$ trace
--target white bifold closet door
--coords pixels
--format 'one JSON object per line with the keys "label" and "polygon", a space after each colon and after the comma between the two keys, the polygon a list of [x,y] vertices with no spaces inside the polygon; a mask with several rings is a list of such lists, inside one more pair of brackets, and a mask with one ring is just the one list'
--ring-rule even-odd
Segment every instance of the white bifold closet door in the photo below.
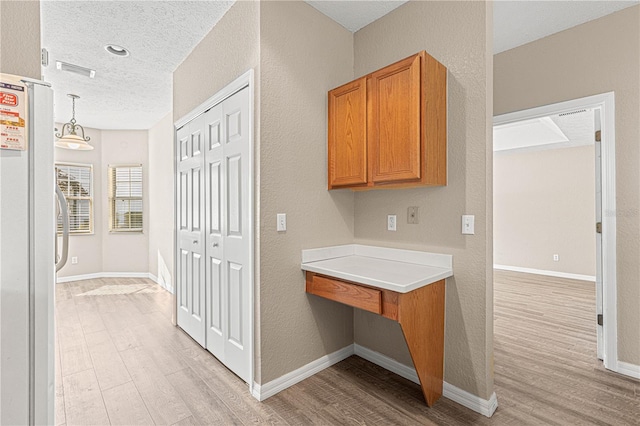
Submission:
{"label": "white bifold closet door", "polygon": [[178,285],[177,290],[177,322],[193,339],[203,346],[205,345],[205,287],[204,194],[204,137],[203,126],[204,118],[200,116],[177,131],[177,183],[177,265],[176,273]]}
{"label": "white bifold closet door", "polygon": [[[251,192],[249,116],[249,88],[244,88],[215,106],[178,131],[178,139],[180,144],[181,130],[188,126],[189,141],[193,140],[196,133],[203,135],[200,168],[185,165],[184,169],[194,179],[196,175],[202,179],[198,189],[203,191],[203,197],[197,202],[193,202],[195,196],[179,197],[179,212],[188,215],[198,207],[204,219],[202,235],[189,234],[191,245],[188,238],[180,238],[179,275],[180,283],[178,324],[223,363],[246,382],[250,380],[251,361],[249,348],[251,311],[250,288],[252,284],[251,273],[251,217],[250,200]],[[204,268],[202,281],[194,279],[197,275],[194,271],[195,267]],[[186,187],[181,184],[183,167],[179,166],[179,193]],[[202,243],[203,251],[194,252]],[[195,315],[201,308],[205,315]],[[182,207],[184,201],[192,206]],[[187,193],[193,192],[187,184]],[[194,308],[197,299],[198,309]]]}

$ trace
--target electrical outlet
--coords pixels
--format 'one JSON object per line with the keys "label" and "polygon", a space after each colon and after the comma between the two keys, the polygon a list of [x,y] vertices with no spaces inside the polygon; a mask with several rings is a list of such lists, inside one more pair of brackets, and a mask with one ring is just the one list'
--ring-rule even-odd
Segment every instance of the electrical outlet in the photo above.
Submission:
{"label": "electrical outlet", "polygon": [[559,255],[557,254],[553,254],[553,261],[558,262],[559,260]]}
{"label": "electrical outlet", "polygon": [[418,206],[412,206],[407,208],[407,223],[410,224],[418,224],[419,222],[418,210]]}
{"label": "electrical outlet", "polygon": [[396,231],[397,220],[397,216],[395,215],[388,215],[387,220],[387,230],[390,231]]}
{"label": "electrical outlet", "polygon": [[75,256],[71,258],[71,263],[74,264],[78,264],[78,257],[75,257]]}
{"label": "electrical outlet", "polygon": [[282,232],[286,231],[286,214],[277,214],[277,230],[278,232]]}

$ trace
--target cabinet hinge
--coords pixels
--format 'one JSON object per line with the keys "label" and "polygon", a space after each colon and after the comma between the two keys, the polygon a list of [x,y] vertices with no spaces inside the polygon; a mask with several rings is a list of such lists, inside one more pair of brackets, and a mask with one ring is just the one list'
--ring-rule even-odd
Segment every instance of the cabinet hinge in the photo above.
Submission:
{"label": "cabinet hinge", "polygon": [[599,326],[603,326],[603,314],[598,314],[597,317],[597,323]]}
{"label": "cabinet hinge", "polygon": [[601,142],[601,131],[599,130],[595,132],[595,141],[597,142]]}
{"label": "cabinet hinge", "polygon": [[602,233],[602,222],[597,222],[596,225],[596,232],[600,234]]}

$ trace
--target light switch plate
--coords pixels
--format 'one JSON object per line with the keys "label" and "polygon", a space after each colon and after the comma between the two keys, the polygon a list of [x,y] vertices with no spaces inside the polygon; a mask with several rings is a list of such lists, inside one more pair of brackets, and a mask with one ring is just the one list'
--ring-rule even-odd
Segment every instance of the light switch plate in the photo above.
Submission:
{"label": "light switch plate", "polygon": [[475,234],[474,227],[475,216],[473,215],[463,215],[462,218],[462,234],[469,235],[473,235]]}
{"label": "light switch plate", "polygon": [[277,214],[277,230],[278,232],[282,232],[286,231],[286,214]]}

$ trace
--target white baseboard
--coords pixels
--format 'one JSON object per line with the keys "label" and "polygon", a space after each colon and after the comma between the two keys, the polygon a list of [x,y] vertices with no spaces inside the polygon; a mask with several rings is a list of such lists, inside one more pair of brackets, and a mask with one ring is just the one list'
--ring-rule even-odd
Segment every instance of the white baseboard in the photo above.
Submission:
{"label": "white baseboard", "polygon": [[354,354],[390,371],[415,383],[420,384],[418,376],[414,368],[403,364],[391,358],[370,349],[354,343]]}
{"label": "white baseboard", "polygon": [[[483,399],[446,382],[443,382],[443,397],[447,398],[487,417],[491,417],[497,408],[498,404],[495,391],[487,401]],[[419,380],[415,369],[377,352],[354,343],[354,354],[397,374],[400,376],[419,384]]]}
{"label": "white baseboard", "polygon": [[99,273],[95,273],[79,275],[63,277],[58,277],[55,283],[65,283],[74,281],[78,281],[91,279],[104,278],[147,278],[151,279],[156,282],[157,278],[155,278],[152,274],[145,272],[103,272]]}
{"label": "white baseboard", "polygon": [[308,364],[267,383],[262,385],[254,383],[252,395],[259,401],[263,401],[285,389],[317,373],[322,370],[347,358],[355,352],[352,344],[332,353],[322,357]]}
{"label": "white baseboard", "polygon": [[[252,396],[258,400],[262,401],[334,364],[343,360],[354,354],[412,381],[419,384],[419,380],[414,368],[404,365],[393,359],[357,344],[353,344],[330,354],[322,357],[302,367],[263,385],[253,383]],[[443,386],[443,396],[487,417],[491,417],[497,408],[498,404],[496,394],[492,394],[488,401],[445,382]]]}
{"label": "white baseboard", "polygon": [[500,265],[494,264],[493,267],[494,269],[510,271],[526,273],[548,276],[578,280],[595,282],[596,278],[595,276],[561,272],[528,268],[514,266]]}
{"label": "white baseboard", "polygon": [[637,365],[620,361],[617,361],[617,373],[625,375],[633,378],[640,379],[640,365]]}
{"label": "white baseboard", "polygon": [[169,287],[166,282],[160,279],[152,273],[148,273],[148,278],[150,279],[163,288],[169,292],[173,294],[173,288]]}

